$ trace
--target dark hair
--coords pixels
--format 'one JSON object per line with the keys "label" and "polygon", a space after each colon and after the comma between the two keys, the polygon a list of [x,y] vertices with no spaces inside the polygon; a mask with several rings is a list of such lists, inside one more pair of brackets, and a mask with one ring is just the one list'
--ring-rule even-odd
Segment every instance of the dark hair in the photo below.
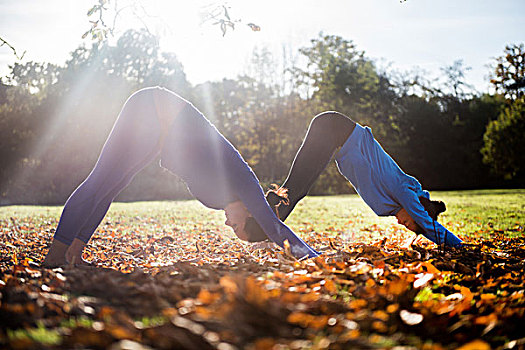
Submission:
{"label": "dark hair", "polygon": [[[434,201],[429,199],[425,197],[419,197],[419,200],[428,214],[433,220],[433,225],[434,233],[438,246],[441,245],[440,239],[436,231],[435,223],[439,214],[446,211],[446,206],[444,202],[440,201]],[[420,227],[422,226],[417,225],[417,229],[416,234],[421,234],[425,235],[425,231]],[[446,242],[447,235],[445,231],[444,244]]]}
{"label": "dark hair", "polygon": [[437,220],[438,215],[443,212],[446,211],[446,206],[444,202],[440,201],[434,201],[429,199],[425,197],[419,197],[419,200],[428,214],[433,220]]}

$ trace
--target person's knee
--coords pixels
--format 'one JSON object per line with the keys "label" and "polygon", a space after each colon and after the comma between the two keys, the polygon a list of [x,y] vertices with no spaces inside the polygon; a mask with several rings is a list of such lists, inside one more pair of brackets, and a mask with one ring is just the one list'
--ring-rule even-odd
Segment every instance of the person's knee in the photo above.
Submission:
{"label": "person's knee", "polygon": [[145,94],[146,93],[153,95],[153,99],[157,113],[160,115],[161,119],[168,120],[177,115],[189,102],[174,92],[170,90],[166,89],[162,87],[156,86],[157,87],[146,88]]}
{"label": "person's knee", "polygon": [[124,105],[124,110],[137,114],[138,113],[142,114],[150,112],[154,107],[154,96],[156,89],[154,88],[144,88],[135,92],[129,96]]}
{"label": "person's knee", "polygon": [[335,111],[326,111],[315,116],[310,124],[309,131],[310,137],[316,137],[332,140],[335,146],[340,146],[344,143],[355,127],[356,123],[351,119],[343,114]]}
{"label": "person's knee", "polygon": [[310,131],[321,133],[326,133],[331,134],[339,132],[344,132],[345,130],[353,128],[356,124],[351,119],[344,115],[338,112],[332,111],[326,111],[315,116],[312,120],[309,127]]}
{"label": "person's knee", "polygon": [[317,129],[334,129],[334,127],[338,127],[342,124],[346,124],[350,125],[354,122],[346,116],[338,112],[334,111],[325,111],[315,116],[312,120],[310,126]]}

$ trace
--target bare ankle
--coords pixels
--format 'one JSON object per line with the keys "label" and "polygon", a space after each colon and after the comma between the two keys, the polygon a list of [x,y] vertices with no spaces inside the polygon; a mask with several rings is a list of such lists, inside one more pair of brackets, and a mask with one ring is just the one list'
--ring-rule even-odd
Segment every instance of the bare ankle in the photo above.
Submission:
{"label": "bare ankle", "polygon": [[54,267],[66,264],[66,253],[70,246],[66,244],[55,239],[53,239],[52,243],[48,252],[42,264],[47,267]]}
{"label": "bare ankle", "polygon": [[83,260],[82,257],[83,250],[86,244],[86,243],[76,238],[75,238],[71,245],[68,249],[65,255],[65,259],[67,263],[74,264],[81,264]]}

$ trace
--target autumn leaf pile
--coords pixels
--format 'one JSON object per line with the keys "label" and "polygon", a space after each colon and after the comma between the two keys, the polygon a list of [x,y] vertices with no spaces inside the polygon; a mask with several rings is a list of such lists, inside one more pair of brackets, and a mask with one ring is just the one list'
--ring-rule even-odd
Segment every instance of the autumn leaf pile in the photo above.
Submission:
{"label": "autumn leaf pile", "polygon": [[271,244],[245,244],[223,233],[202,226],[190,231],[176,230],[169,233],[141,232],[140,224],[133,230],[121,230],[118,223],[105,223],[94,237],[84,256],[94,267],[77,268],[70,266],[54,269],[41,268],[39,264],[48,248],[56,223],[30,217],[0,221],[0,346],[14,349],[39,348],[140,349],[386,349],[523,349],[525,345],[525,311],[524,278],[525,240],[521,226],[516,237],[493,236],[491,240],[467,238],[469,245],[456,249],[438,247],[421,238],[412,245],[405,234],[391,234],[376,242],[344,242],[328,232],[300,232],[307,242],[324,253],[318,258],[299,261]]}

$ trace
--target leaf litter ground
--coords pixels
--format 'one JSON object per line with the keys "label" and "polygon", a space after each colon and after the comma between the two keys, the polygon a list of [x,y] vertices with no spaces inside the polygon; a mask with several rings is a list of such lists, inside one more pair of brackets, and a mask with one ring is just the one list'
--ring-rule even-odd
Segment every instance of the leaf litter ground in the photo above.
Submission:
{"label": "leaf litter ground", "polygon": [[[290,225],[310,244],[324,253],[320,258],[298,261],[271,244],[250,244],[239,241],[224,227],[222,214],[204,209],[195,202],[116,204],[97,231],[84,255],[96,267],[47,269],[39,267],[57,223],[60,208],[38,207],[5,207],[1,219],[0,262],[0,346],[7,348],[174,349],[457,349],[523,349],[525,345],[523,329],[525,308],[524,281],[525,238],[523,234],[523,208],[494,214],[495,208],[473,209],[457,192],[443,195],[460,208],[441,219],[447,227],[456,227],[469,245],[459,249],[443,249],[421,238],[413,242],[415,236],[390,221],[370,215],[355,196],[305,199],[291,218]],[[494,194],[489,192],[484,194],[501,205],[509,196],[523,193]]]}

